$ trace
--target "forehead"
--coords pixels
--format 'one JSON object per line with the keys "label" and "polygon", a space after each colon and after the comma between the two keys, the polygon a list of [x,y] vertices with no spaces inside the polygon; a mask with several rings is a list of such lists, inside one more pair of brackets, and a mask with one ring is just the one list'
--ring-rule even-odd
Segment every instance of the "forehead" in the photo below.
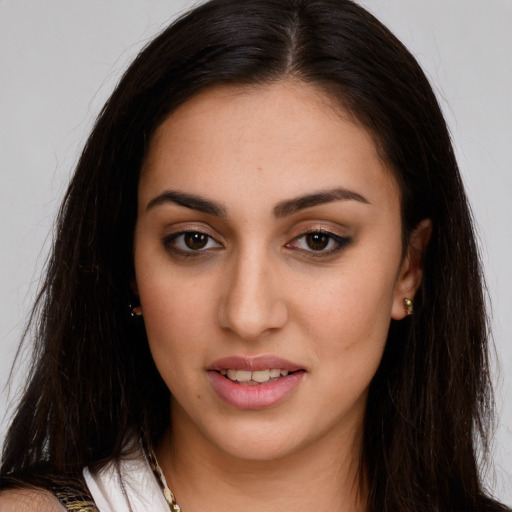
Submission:
{"label": "forehead", "polygon": [[370,200],[378,201],[383,192],[390,192],[398,202],[397,185],[390,171],[380,157],[371,134],[344,111],[339,103],[317,87],[290,80],[256,87],[218,86],[202,92],[185,103],[167,118],[154,133],[141,175],[139,195],[144,200],[166,188],[183,189],[188,192],[239,196],[242,191],[249,191],[276,202],[288,196],[303,194],[306,189],[344,186],[357,189]]}

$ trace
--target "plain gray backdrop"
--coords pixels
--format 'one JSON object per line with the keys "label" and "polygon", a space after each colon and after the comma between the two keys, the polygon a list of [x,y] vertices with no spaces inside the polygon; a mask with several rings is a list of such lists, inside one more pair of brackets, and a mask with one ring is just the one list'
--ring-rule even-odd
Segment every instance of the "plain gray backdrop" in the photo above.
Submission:
{"label": "plain gray backdrop", "polygon": [[[172,18],[194,4],[189,0],[0,0],[0,245],[2,254],[0,273],[0,443],[7,425],[8,390],[4,388],[22,331],[34,298],[51,239],[53,221],[72,169],[94,119],[122,72],[141,47]],[[492,324],[497,352],[494,379],[500,416],[494,446],[494,466],[486,476],[497,497],[511,505],[512,500],[512,267],[510,260],[512,247],[512,0],[360,0],[363,4],[391,29],[408,47],[421,63],[435,88],[451,130],[459,162],[476,221],[492,306]],[[22,363],[15,373],[10,395],[12,401],[26,376]]]}

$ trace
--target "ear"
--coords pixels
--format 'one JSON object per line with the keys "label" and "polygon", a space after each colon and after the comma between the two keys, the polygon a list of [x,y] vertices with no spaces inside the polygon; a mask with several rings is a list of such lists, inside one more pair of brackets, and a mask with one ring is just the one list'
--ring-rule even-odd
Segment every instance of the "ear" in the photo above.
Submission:
{"label": "ear", "polygon": [[396,320],[400,320],[407,316],[407,312],[404,303],[404,299],[408,299],[413,300],[416,293],[421,283],[423,275],[423,257],[432,233],[432,223],[431,219],[423,219],[416,227],[411,235],[405,256],[403,260],[395,287],[393,304],[391,317]]}

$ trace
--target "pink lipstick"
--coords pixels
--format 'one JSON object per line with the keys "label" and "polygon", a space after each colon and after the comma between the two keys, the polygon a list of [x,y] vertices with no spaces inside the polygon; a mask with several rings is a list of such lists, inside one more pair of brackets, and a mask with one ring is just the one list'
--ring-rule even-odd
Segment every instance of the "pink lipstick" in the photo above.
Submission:
{"label": "pink lipstick", "polygon": [[270,407],[281,402],[295,390],[302,380],[306,372],[298,365],[284,359],[269,355],[263,355],[253,358],[237,356],[226,357],[215,362],[207,369],[213,388],[222,401],[233,407],[254,410]]}

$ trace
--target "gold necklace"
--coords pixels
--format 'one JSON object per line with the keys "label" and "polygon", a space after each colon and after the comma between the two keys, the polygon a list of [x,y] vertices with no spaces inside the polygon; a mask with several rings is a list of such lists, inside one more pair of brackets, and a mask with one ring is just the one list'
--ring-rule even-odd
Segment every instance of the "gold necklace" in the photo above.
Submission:
{"label": "gold necklace", "polygon": [[153,458],[154,458],[156,474],[158,477],[157,479],[163,491],[164,496],[169,506],[169,507],[172,512],[181,512],[180,506],[178,505],[174,496],[168,485],[164,475],[159,465],[154,453],[152,453]]}
{"label": "gold necklace", "polygon": [[162,470],[159,465],[155,454],[151,446],[144,443],[141,437],[141,442],[143,450],[147,460],[162,490],[167,503],[171,512],[181,512],[181,508],[177,503],[175,498],[167,483],[167,482]]}

